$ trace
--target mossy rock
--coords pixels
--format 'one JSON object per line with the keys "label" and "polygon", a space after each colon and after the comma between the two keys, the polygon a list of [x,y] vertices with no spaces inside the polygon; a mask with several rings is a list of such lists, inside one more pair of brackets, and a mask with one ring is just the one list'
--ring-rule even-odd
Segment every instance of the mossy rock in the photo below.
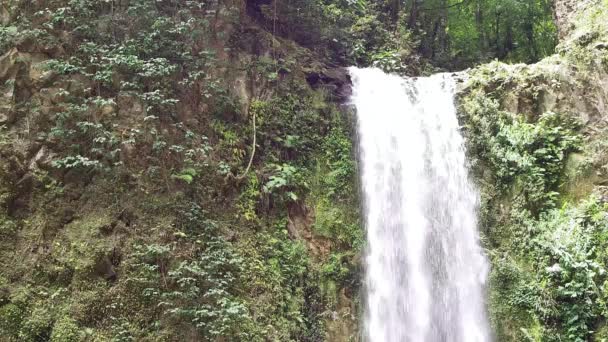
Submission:
{"label": "mossy rock", "polygon": [[113,241],[104,237],[104,232],[114,225],[114,221],[111,213],[104,211],[100,211],[91,213],[68,224],[62,233],[61,242],[55,242],[55,248],[57,249],[54,253],[60,261],[72,267],[77,274],[86,274],[95,270],[95,268],[107,253],[113,249]]}
{"label": "mossy rock", "polygon": [[560,190],[562,199],[573,201],[575,202],[588,196],[594,189],[596,178],[596,173],[593,169],[589,158],[587,158],[583,153],[571,153],[568,157],[565,164],[562,179],[563,177],[563,183]]}

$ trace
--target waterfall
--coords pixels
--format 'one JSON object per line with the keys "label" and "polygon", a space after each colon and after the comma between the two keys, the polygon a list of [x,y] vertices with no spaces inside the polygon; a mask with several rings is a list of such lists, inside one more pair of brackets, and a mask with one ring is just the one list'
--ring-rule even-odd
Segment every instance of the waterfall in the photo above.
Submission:
{"label": "waterfall", "polygon": [[449,75],[441,74],[423,78],[408,79],[386,74],[377,69],[350,68],[353,84],[352,101],[357,111],[362,185],[367,239],[365,289],[366,288],[364,334],[367,341],[390,342],[455,341],[470,342],[491,341],[484,303],[484,285],[489,267],[479,243],[476,214],[478,203],[478,194],[469,179],[465,159],[464,141],[460,133],[454,103],[454,82]]}

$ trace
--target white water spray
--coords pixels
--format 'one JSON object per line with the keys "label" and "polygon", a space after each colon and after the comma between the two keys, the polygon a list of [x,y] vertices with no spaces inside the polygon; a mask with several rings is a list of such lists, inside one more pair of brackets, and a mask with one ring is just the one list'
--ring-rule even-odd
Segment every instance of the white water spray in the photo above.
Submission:
{"label": "white water spray", "polygon": [[450,76],[441,74],[427,78],[405,79],[374,69],[350,68],[353,81],[353,101],[358,115],[360,158],[368,245],[365,282],[366,292],[365,336],[367,341],[380,342],[484,342],[491,341],[484,304],[484,284],[488,271],[488,265],[478,241],[476,211],[478,204],[478,194],[469,179],[465,161],[464,141],[460,133],[454,103],[454,82]]}

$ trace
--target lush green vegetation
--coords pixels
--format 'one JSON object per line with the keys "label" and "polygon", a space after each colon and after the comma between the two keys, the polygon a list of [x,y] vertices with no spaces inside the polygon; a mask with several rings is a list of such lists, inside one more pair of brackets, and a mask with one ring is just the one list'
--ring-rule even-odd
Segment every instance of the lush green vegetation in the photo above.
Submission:
{"label": "lush green vegetation", "polygon": [[414,74],[432,70],[429,64],[450,69],[459,69],[494,59],[499,59],[514,62],[533,62],[553,53],[557,40],[557,34],[552,14],[552,3],[548,0],[434,0],[422,2],[418,0],[396,0],[360,1],[298,1],[267,3],[252,7],[268,28],[319,51],[342,63],[365,65],[375,64],[392,71]]}
{"label": "lush green vegetation", "polygon": [[512,62],[534,62],[553,53],[557,40],[556,28],[552,16],[552,1],[545,0],[478,1],[444,1],[445,5],[450,8],[446,11],[447,50],[444,46],[443,63],[450,63],[454,58],[464,65],[496,58]]}
{"label": "lush green vegetation", "polygon": [[3,91],[9,93],[10,112],[0,133],[1,201],[0,339],[19,341],[245,340],[312,341],[356,335],[357,256],[362,245],[350,139],[351,122],[346,113],[339,111],[324,88],[313,90],[306,82],[304,70],[314,54],[287,40],[279,40],[260,28],[249,29],[234,3],[206,4],[191,1],[133,2],[74,0],[34,4],[23,0],[1,5],[10,15],[0,32]]}
{"label": "lush green vegetation", "polygon": [[[458,69],[496,58],[509,62],[533,62],[551,53],[557,41],[548,0],[262,1],[108,0],[57,0],[47,1],[7,0],[0,7],[0,340],[15,341],[241,341],[345,341],[358,339],[360,254],[365,239],[359,219],[359,204],[352,144],[352,115],[336,104],[334,80],[313,82],[335,66],[375,65],[391,71],[419,76],[440,69]],[[606,205],[601,196],[591,193],[593,172],[603,167],[599,158],[606,148],[601,139],[589,141],[580,122],[560,111],[546,111],[525,103],[512,114],[501,103],[516,88],[516,96],[536,105],[544,95],[542,84],[567,89],[567,80],[521,69],[514,71],[502,64],[494,63],[475,71],[462,102],[472,158],[483,189],[482,222],[493,265],[491,311],[498,337],[514,340],[584,340],[605,338],[606,295]],[[582,27],[591,33],[559,47],[560,55],[545,63],[573,65],[583,85],[592,84],[595,69],[607,65],[600,44],[606,28],[605,11],[599,5]]]}
{"label": "lush green vegetation", "polygon": [[[490,281],[490,311],[493,325],[499,340],[520,341],[604,341],[607,337],[605,325],[608,317],[606,290],[608,283],[607,269],[608,259],[608,207],[605,190],[605,131],[600,124],[590,122],[576,108],[584,99],[574,96],[563,104],[547,101],[555,92],[566,94],[579,93],[596,94],[592,79],[607,72],[606,53],[592,41],[606,38],[605,15],[605,8],[590,8],[576,22],[574,37],[593,37],[564,41],[560,47],[560,53],[536,65],[515,67],[496,62],[477,68],[471,73],[461,100],[461,109],[468,139],[470,157],[482,191],[481,219],[483,233],[493,266]],[[577,73],[565,73],[572,65]]]}

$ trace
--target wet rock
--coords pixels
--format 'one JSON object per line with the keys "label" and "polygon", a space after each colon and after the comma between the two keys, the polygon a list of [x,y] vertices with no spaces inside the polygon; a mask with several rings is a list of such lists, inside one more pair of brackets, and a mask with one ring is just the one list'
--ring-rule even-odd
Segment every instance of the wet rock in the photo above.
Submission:
{"label": "wet rock", "polygon": [[600,201],[603,203],[608,203],[608,186],[599,186],[598,189],[599,195],[600,193]]}
{"label": "wet rock", "polygon": [[7,206],[8,211],[12,216],[22,218],[26,217],[30,208],[30,203],[34,181],[35,179],[31,173],[27,173],[20,177],[19,177],[17,182],[15,182],[12,188],[13,196]]}
{"label": "wet rock", "polygon": [[45,116],[49,116],[54,113],[55,105],[62,103],[65,99],[65,93],[62,88],[56,87],[49,88],[41,88],[37,95],[39,99],[40,104],[38,112]]}
{"label": "wet rock", "polygon": [[10,301],[10,292],[9,287],[3,284],[1,285],[0,286],[0,306],[8,304]]}
{"label": "wet rock", "polygon": [[47,55],[40,53],[23,53],[15,48],[0,56],[0,83],[5,82],[12,79],[24,85],[34,88],[40,88],[51,83],[57,74],[47,69],[45,65],[48,59]]}
{"label": "wet rock", "polygon": [[241,114],[245,117],[248,115],[248,111],[251,100],[251,95],[249,90],[247,86],[247,74],[243,73],[237,76],[233,84],[233,92],[239,100],[240,104],[240,110]]}
{"label": "wet rock", "polygon": [[3,25],[8,25],[10,21],[10,14],[7,7],[9,5],[4,4],[0,4],[0,24]]}
{"label": "wet rock", "polygon": [[328,69],[318,72],[310,72],[306,74],[306,79],[309,85],[314,89],[324,88],[331,94],[333,98],[339,102],[347,102],[351,94],[352,81],[346,68],[334,68],[332,69]]}
{"label": "wet rock", "polygon": [[48,57],[46,54],[38,53],[22,53],[20,57],[26,64],[27,62],[29,74],[28,72],[29,79],[33,87],[38,88],[46,85],[51,83],[57,75],[54,71],[48,70],[46,66],[46,62],[48,61]]}
{"label": "wet rock", "polygon": [[75,75],[71,75],[65,86],[62,87],[69,91],[72,96],[82,96],[87,94],[90,90],[93,85],[92,81],[84,75],[77,74]]}
{"label": "wet rock", "polygon": [[95,265],[94,269],[96,275],[104,278],[105,280],[112,281],[116,280],[117,274],[114,269],[114,266],[109,256],[103,256]]}
{"label": "wet rock", "polygon": [[576,35],[572,38],[572,42],[573,42],[578,45],[582,46],[586,46],[590,44],[592,42],[599,37],[599,32],[584,32],[580,34]]}
{"label": "wet rock", "polygon": [[234,242],[238,240],[238,236],[236,232],[233,230],[231,230],[227,232],[226,231],[225,236],[226,240],[230,242]]}
{"label": "wet rock", "polygon": [[457,72],[453,72],[451,75],[455,82],[459,85],[466,83],[466,81],[470,78],[469,73],[471,69],[470,68],[465,70]]}
{"label": "wet rock", "polygon": [[303,241],[312,254],[317,256],[328,255],[330,248],[330,241],[313,233],[313,226],[315,221],[314,212],[303,203],[292,203],[288,209],[288,223],[287,227],[288,233],[291,239]]}
{"label": "wet rock", "polygon": [[561,39],[567,36],[567,35],[572,29],[571,17],[573,13],[576,6],[578,0],[555,0],[554,5],[554,15],[556,24],[558,29],[559,37]]}
{"label": "wet rock", "polygon": [[119,220],[124,223],[127,227],[131,226],[133,222],[137,217],[135,213],[130,209],[128,208],[124,208],[119,214],[117,218]]}
{"label": "wet rock", "polygon": [[32,171],[39,168],[48,170],[52,167],[51,163],[55,157],[55,153],[50,152],[46,146],[41,146],[39,150],[36,153],[33,158],[31,158],[28,164],[28,170]]}
{"label": "wet rock", "polygon": [[61,213],[61,223],[64,225],[66,225],[72,222],[76,217],[76,212],[74,208],[64,208]]}
{"label": "wet rock", "polygon": [[112,234],[114,231],[117,225],[117,221],[113,221],[113,222],[103,225],[102,224],[99,228],[99,232],[102,234],[107,236]]}
{"label": "wet rock", "polygon": [[119,155],[120,157],[120,161],[128,165],[131,161],[135,159],[136,157],[137,150],[134,144],[126,142],[123,142],[120,147],[120,151]]}
{"label": "wet rock", "polygon": [[0,83],[3,83],[10,79],[14,79],[18,70],[17,67],[17,58],[19,57],[19,53],[17,49],[12,49],[0,57]]}
{"label": "wet rock", "polygon": [[118,221],[114,227],[113,230],[114,233],[119,234],[124,234],[128,233],[128,228],[126,224],[122,221]]}
{"label": "wet rock", "polygon": [[608,42],[598,42],[592,46],[594,47],[592,48],[599,50],[604,50],[608,49]]}

